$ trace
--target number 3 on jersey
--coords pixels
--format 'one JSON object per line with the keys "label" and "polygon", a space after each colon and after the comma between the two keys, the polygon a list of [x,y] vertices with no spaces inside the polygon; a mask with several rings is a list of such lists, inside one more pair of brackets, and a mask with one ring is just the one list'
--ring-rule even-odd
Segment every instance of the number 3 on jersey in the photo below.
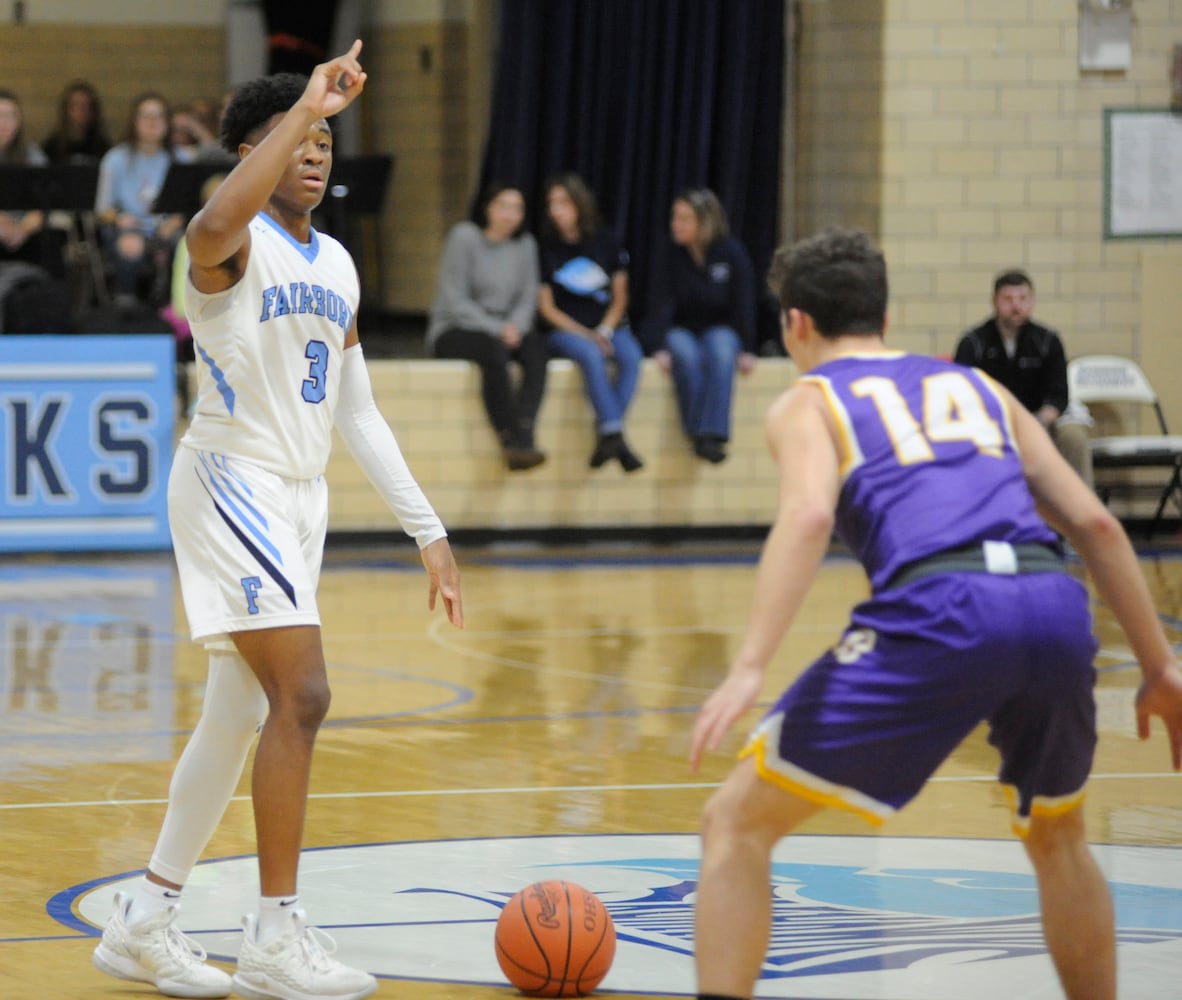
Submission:
{"label": "number 3 on jersey", "polygon": [[329,350],[326,344],[318,340],[310,340],[306,348],[305,357],[310,360],[309,377],[302,382],[302,398],[309,403],[319,403],[323,401],[326,395],[326,379]]}
{"label": "number 3 on jersey", "polygon": [[893,446],[898,461],[903,465],[935,460],[932,443],[970,441],[983,453],[992,457],[1001,457],[1004,441],[1002,429],[990,415],[975,385],[962,373],[949,371],[927,376],[923,380],[923,423],[917,421],[895,383],[884,376],[867,376],[852,382],[850,388],[855,395],[872,400]]}

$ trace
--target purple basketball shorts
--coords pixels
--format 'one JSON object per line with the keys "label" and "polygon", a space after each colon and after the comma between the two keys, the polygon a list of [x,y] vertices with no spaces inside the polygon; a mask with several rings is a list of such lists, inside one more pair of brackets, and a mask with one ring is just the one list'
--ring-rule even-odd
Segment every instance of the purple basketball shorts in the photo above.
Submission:
{"label": "purple basketball shorts", "polygon": [[912,799],[952,750],[983,720],[990,724],[990,742],[1001,752],[1000,780],[1011,798],[1018,833],[1026,832],[1031,814],[1063,812],[1080,802],[1096,743],[1093,660],[1096,648],[1085,588],[1066,573],[1049,572],[1010,576],[958,572],[931,576],[872,597],[856,607],[842,642],[810,666],[781,697],[759,725],[743,753],[756,756],[763,777],[813,801],[849,808],[877,824]]}

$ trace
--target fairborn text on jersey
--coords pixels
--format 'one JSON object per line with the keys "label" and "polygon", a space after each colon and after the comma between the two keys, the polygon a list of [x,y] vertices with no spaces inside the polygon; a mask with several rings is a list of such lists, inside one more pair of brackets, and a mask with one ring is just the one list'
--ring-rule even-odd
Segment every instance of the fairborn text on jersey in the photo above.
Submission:
{"label": "fairborn text on jersey", "polygon": [[262,292],[262,306],[259,322],[265,322],[277,317],[295,314],[304,314],[325,317],[346,332],[350,328],[353,314],[345,298],[341,295],[320,285],[303,282],[291,282],[286,285],[278,284],[264,288]]}

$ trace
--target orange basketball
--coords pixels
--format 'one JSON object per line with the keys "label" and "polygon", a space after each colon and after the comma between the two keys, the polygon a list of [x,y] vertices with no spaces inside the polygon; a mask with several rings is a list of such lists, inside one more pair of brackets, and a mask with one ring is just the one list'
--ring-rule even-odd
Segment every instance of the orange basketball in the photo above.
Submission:
{"label": "orange basketball", "polygon": [[576,997],[590,994],[606,975],[614,958],[616,937],[613,920],[597,896],[575,883],[561,880],[536,882],[516,893],[505,906],[497,922],[495,937],[496,955],[499,965],[511,983],[524,994],[541,997]]}

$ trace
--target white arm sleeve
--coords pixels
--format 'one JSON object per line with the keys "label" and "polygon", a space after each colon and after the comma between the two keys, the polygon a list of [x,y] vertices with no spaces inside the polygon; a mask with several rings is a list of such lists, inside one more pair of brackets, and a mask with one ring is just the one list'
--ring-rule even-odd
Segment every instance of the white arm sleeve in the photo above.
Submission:
{"label": "white arm sleeve", "polygon": [[404,531],[415,539],[420,549],[446,536],[446,530],[411,473],[392,431],[377,408],[360,344],[344,351],[339,398],[334,415],[335,424],[350,451],[374,487],[395,513]]}

